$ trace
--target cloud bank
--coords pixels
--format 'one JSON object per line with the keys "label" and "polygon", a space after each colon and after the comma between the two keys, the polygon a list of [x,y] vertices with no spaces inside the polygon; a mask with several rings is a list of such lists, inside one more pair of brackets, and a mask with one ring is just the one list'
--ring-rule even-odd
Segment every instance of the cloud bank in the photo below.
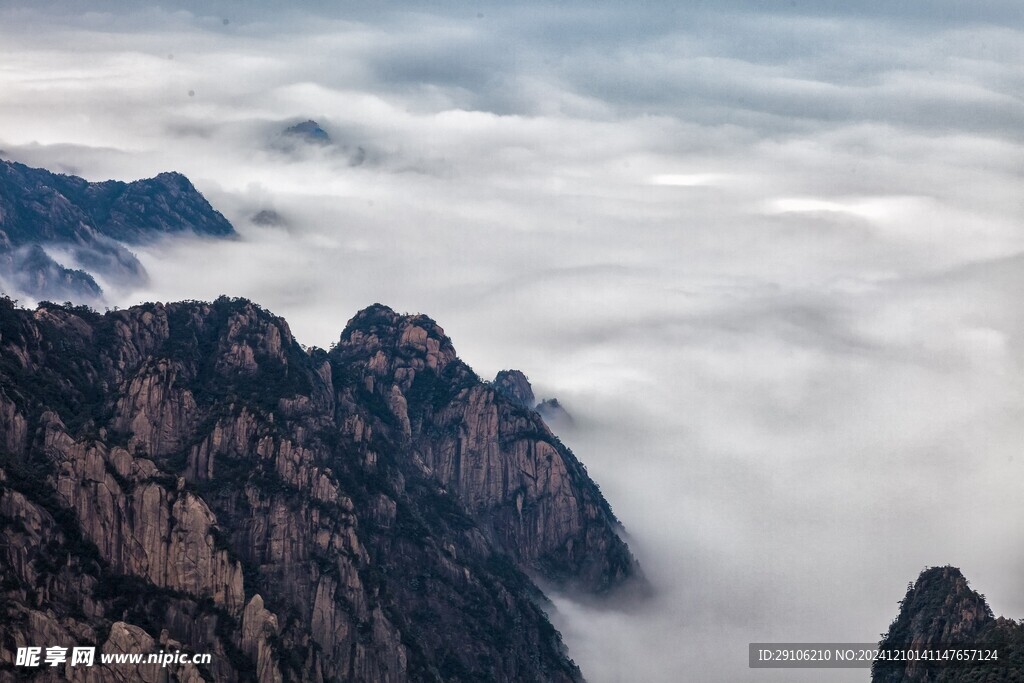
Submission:
{"label": "cloud bank", "polygon": [[[1024,318],[1016,296],[1024,285],[1022,216],[1024,18],[1018,3],[790,3],[785,7],[734,0],[714,3],[357,3],[281,9],[278,3],[95,3],[93,12],[68,11],[63,3],[7,3],[0,13],[0,146],[4,157],[97,180],[182,171],[237,227],[241,241],[170,240],[138,251],[152,279],[145,288],[111,286],[111,304],[230,295],[251,297],[289,320],[300,341],[327,347],[355,311],[375,301],[434,316],[453,338],[462,356],[484,377],[508,366],[526,370],[543,396],[557,395],[578,420],[565,436],[613,504],[657,593],[643,604],[603,605],[558,595],[553,616],[590,681],[867,681],[865,670],[751,671],[745,667],[748,641],[869,641],[885,630],[907,583],[926,565],[956,563],[1002,614],[1024,616],[1017,584],[1024,562],[1021,514]],[[334,140],[330,147],[275,145],[283,128],[312,117]],[[251,217],[272,209],[281,221],[258,224]]]}

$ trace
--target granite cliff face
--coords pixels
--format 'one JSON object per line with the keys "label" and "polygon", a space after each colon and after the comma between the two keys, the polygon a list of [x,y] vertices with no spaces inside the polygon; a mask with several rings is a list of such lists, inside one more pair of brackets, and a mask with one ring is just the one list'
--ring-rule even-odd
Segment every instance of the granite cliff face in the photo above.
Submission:
{"label": "granite cliff face", "polygon": [[616,522],[610,508],[573,454],[552,434],[538,414],[481,381],[458,357],[441,328],[426,316],[403,317],[380,305],[363,310],[351,321],[331,355],[356,373],[356,384],[383,401],[394,418],[395,428],[417,464],[459,497],[469,512],[523,564],[554,580],[576,582],[591,590],[605,590],[631,575],[632,558],[613,528]]}
{"label": "granite cliff face", "polygon": [[[576,681],[582,678],[539,605],[544,601],[527,574],[604,592],[637,573],[609,507],[576,458],[554,437],[537,414],[504,398],[459,359],[444,332],[426,316],[404,316],[377,304],[355,316],[332,351],[300,348],[285,323],[248,301],[223,298],[213,303],[149,304],[100,316],[88,309],[46,305],[29,312],[0,301],[0,608],[0,679],[26,671],[12,667],[16,647],[28,645],[93,645],[109,653],[173,647],[214,654],[211,665],[168,668],[172,680],[261,681]],[[110,670],[63,667],[39,671],[36,680],[129,680],[134,676],[111,665]]]}
{"label": "granite cliff face", "polygon": [[975,665],[929,665],[918,662],[876,662],[871,674],[874,683],[950,683],[1024,681],[1024,627],[1013,620],[994,617],[984,597],[972,589],[959,569],[949,566],[925,569],[914,584],[909,585],[899,613],[884,636],[881,645],[895,647],[920,647],[939,648],[952,645],[967,645],[1000,650],[999,660]]}
{"label": "granite cliff face", "polygon": [[[235,234],[232,225],[204,199],[184,175],[176,173],[162,173],[153,178],[126,183],[112,180],[92,184],[79,177],[58,174],[9,161],[0,160],[0,274],[22,291],[37,298],[96,300],[101,292],[91,274],[136,284],[146,281],[146,274],[142,265],[124,245],[140,244],[161,235],[191,233],[215,237],[225,237]],[[67,268],[44,250],[41,245],[72,259],[80,269]]]}

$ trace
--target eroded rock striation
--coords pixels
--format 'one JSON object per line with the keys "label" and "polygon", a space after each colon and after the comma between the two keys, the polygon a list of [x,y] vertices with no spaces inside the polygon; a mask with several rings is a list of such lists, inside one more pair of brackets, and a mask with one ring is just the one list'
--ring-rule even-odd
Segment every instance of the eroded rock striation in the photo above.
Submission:
{"label": "eroded rock striation", "polygon": [[[285,322],[249,301],[223,298],[211,303],[149,304],[101,315],[83,307],[44,305],[31,312],[0,300],[0,607],[0,678],[12,675],[15,649],[27,645],[94,645],[102,652],[175,648],[213,654],[211,664],[168,669],[174,680],[261,681],[576,681],[582,678],[547,618],[530,574],[600,592],[622,583],[638,572],[609,507],[574,455],[559,442],[536,413],[508,399],[472,373],[435,321],[375,305],[355,315],[332,350],[302,349]],[[125,680],[126,671],[64,667],[39,672],[38,680]],[[137,680],[158,675],[140,665]]]}

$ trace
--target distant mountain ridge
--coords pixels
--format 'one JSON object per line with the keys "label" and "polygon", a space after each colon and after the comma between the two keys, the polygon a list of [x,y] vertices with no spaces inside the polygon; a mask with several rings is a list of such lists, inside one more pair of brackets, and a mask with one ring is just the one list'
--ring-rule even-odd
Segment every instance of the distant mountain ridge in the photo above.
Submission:
{"label": "distant mountain ridge", "polygon": [[[37,298],[96,299],[101,294],[94,275],[134,284],[144,283],[147,276],[144,267],[125,245],[141,244],[163,235],[192,234],[221,238],[233,236],[236,232],[230,222],[212,207],[185,176],[174,172],[162,173],[152,178],[126,182],[111,180],[93,183],[76,176],[59,174],[7,160],[0,160],[0,273],[14,288]],[[78,268],[69,267],[59,262],[52,253],[67,254]]]}
{"label": "distant mountain ridge", "polygon": [[288,136],[292,136],[313,144],[325,145],[329,145],[332,141],[329,134],[315,121],[310,119],[290,126],[284,130],[284,134]]}

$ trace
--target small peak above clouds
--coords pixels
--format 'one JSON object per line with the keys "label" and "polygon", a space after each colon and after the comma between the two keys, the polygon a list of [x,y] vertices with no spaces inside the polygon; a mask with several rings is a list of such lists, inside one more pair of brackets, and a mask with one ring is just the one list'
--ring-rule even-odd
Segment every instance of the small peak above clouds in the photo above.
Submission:
{"label": "small peak above clouds", "polygon": [[305,142],[320,145],[330,145],[332,142],[330,135],[315,121],[311,119],[300,123],[290,126],[284,130],[284,135],[299,139]]}
{"label": "small peak above clouds", "polygon": [[251,222],[259,226],[272,227],[278,227],[286,224],[285,219],[276,211],[272,209],[262,209],[251,217]]}
{"label": "small peak above clouds", "polygon": [[557,398],[549,398],[541,401],[535,408],[549,426],[562,428],[567,427],[571,427],[575,424],[571,415]]}
{"label": "small peak above clouds", "polygon": [[281,130],[271,145],[280,151],[291,154],[297,153],[301,156],[303,151],[322,149],[331,155],[337,155],[347,160],[348,166],[355,167],[363,165],[368,156],[366,148],[357,141],[347,140],[343,130],[340,140],[335,140],[320,123],[313,119],[310,119],[288,126]]}

